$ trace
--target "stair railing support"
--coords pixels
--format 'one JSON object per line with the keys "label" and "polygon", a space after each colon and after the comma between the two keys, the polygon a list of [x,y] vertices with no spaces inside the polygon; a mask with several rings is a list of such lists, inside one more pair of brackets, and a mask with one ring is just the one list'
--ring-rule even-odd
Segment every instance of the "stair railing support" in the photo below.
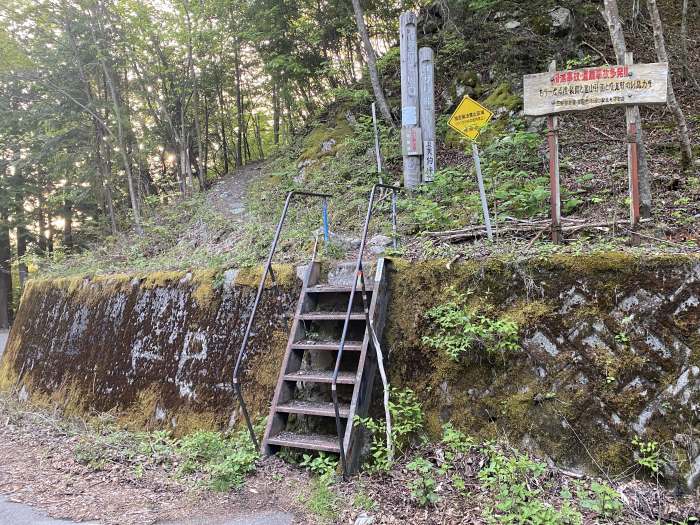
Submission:
{"label": "stair railing support", "polygon": [[258,287],[252,311],[249,319],[236,362],[232,380],[234,391],[237,397],[249,432],[256,449],[260,448],[241,389],[240,380],[241,366],[245,358],[250,335],[254,322],[258,306],[264,290],[268,274],[271,274],[274,286],[275,278],[272,269],[272,262],[290,204],[294,196],[306,196],[322,198],[324,203],[323,208],[324,236],[327,240],[326,233],[328,229],[327,216],[327,199],[332,195],[320,193],[297,191],[291,191],[287,193],[283,210],[277,226],[273,240]]}
{"label": "stair railing support", "polygon": [[[392,226],[394,237],[394,248],[397,248],[396,203],[396,195],[402,188],[383,184],[375,184],[371,191],[357,260],[354,274],[355,278],[352,286],[339,346],[331,384],[331,391],[335,414],[336,426],[339,442],[339,450],[341,463],[343,471],[343,480],[347,479],[348,471],[344,443],[345,434],[342,429],[337,391],[337,381],[351,316],[354,299],[357,289],[358,279],[361,284],[366,323],[366,331],[370,329],[369,311],[367,305],[366,289],[363,265],[363,256],[366,244],[367,236],[373,210],[375,193],[377,189],[382,188],[392,190]],[[347,425],[352,425],[353,421],[348,421],[345,428],[347,433]]]}

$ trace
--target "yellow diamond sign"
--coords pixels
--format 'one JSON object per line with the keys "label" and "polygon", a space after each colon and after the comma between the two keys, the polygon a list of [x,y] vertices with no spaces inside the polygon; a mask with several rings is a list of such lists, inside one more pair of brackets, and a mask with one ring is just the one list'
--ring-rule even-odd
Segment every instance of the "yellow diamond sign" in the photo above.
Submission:
{"label": "yellow diamond sign", "polygon": [[494,114],[476,101],[467,96],[465,96],[449,120],[448,125],[453,129],[462,135],[467,137],[472,140],[476,140],[480,134],[482,129],[488,124]]}

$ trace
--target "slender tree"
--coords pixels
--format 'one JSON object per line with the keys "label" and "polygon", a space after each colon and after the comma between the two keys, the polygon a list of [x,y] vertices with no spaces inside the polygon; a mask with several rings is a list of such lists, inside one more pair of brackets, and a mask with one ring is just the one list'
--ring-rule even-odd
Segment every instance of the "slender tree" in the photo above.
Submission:
{"label": "slender tree", "polygon": [[376,54],[370,40],[367,28],[364,19],[364,13],[360,4],[360,0],[352,0],[352,2],[357,29],[363,44],[365,52],[365,57],[375,98],[380,111],[386,122],[393,126],[394,121],[380,81],[377,66]]}
{"label": "slender tree", "polygon": [[[651,216],[652,199],[650,174],[647,159],[647,155],[645,143],[643,135],[641,117],[638,107],[635,107],[634,114],[634,118],[637,123],[637,134],[639,169],[640,205],[640,213],[642,217],[647,218]],[[604,7],[601,12],[607,24],[618,64],[624,64],[625,56],[627,52],[626,42],[622,25],[620,19],[617,0],[604,0]]]}
{"label": "slender tree", "polygon": [[[683,162],[684,167],[690,166],[694,167],[694,156],[691,145],[688,127],[684,114],[676,98],[673,83],[673,77],[669,66],[668,81],[668,106],[673,114],[677,124]],[[664,32],[656,0],[647,0],[647,4],[651,18],[654,36],[655,46],[659,62],[670,62],[666,49]]]}

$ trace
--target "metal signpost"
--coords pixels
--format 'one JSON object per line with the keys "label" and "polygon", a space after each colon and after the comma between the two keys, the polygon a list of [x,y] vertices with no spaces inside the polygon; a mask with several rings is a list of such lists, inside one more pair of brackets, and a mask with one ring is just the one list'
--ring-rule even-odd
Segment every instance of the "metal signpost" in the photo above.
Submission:
{"label": "metal signpost", "polygon": [[[528,75],[524,76],[524,114],[532,116],[547,116],[551,194],[552,238],[554,242],[561,242],[558,124],[556,114],[610,106],[625,106],[627,111],[628,174],[630,197],[630,222],[633,231],[638,225],[640,217],[637,128],[634,108],[639,105],[666,104],[668,93],[668,63],[633,64],[632,55],[628,53],[624,65],[606,66],[567,71],[556,71],[556,63],[552,62],[549,73]],[[637,238],[633,235],[632,239],[635,243]]]}
{"label": "metal signpost", "polygon": [[448,121],[448,125],[457,132],[468,138],[472,141],[472,151],[477,177],[485,224],[489,241],[493,241],[493,235],[481,168],[481,164],[478,147],[475,141],[480,134],[482,129],[487,125],[493,116],[492,112],[474,100],[469,97],[464,97],[453,114]]}

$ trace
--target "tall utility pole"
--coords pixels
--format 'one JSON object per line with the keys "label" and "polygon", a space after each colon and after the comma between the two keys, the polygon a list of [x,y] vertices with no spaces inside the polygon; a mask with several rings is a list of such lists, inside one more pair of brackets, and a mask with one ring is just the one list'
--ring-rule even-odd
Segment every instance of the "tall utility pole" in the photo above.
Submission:
{"label": "tall utility pole", "polygon": [[434,78],[434,54],[431,48],[424,47],[419,50],[419,76],[420,88],[419,92],[420,102],[420,121],[423,144],[423,161],[422,182],[433,182],[436,168],[435,127]]}
{"label": "tall utility pole", "polygon": [[420,133],[419,122],[419,84],[417,38],[417,16],[412,12],[405,12],[400,17],[400,43],[401,67],[402,133],[404,186],[409,189],[415,188],[421,183],[420,156],[411,146],[415,146]]}

